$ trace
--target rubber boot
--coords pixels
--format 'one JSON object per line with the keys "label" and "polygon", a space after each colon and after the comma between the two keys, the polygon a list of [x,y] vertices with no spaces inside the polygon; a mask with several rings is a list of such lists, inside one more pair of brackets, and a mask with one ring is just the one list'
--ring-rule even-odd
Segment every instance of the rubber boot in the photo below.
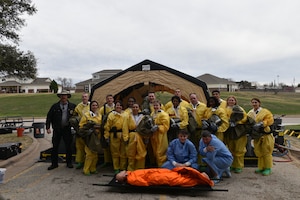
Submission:
{"label": "rubber boot", "polygon": [[270,168],[266,168],[266,169],[262,171],[262,175],[265,176],[267,176],[271,174],[271,169]]}

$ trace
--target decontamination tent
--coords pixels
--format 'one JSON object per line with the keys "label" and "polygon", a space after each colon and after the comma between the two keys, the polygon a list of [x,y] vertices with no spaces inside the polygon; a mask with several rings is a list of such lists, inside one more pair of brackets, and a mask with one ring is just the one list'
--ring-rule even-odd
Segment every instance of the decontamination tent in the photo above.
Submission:
{"label": "decontamination tent", "polygon": [[165,92],[174,93],[175,89],[179,88],[182,94],[182,98],[188,101],[190,93],[196,93],[199,100],[206,104],[209,94],[206,83],[196,78],[181,72],[149,60],[145,60],[131,67],[116,74],[109,78],[104,80],[93,86],[91,91],[90,100],[96,100],[101,107],[105,103],[105,99],[106,95],[111,94],[114,96],[115,100],[121,100],[125,103],[129,97],[134,97],[140,105],[146,95],[147,97],[148,92],[159,92],[157,91]]}

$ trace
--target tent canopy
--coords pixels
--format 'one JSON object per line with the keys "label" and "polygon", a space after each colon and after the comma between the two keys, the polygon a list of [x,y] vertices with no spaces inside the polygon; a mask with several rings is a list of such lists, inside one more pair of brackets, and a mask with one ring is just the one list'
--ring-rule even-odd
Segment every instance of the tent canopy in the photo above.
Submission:
{"label": "tent canopy", "polygon": [[178,87],[181,91],[183,99],[189,101],[189,93],[196,93],[199,100],[206,104],[209,95],[206,83],[196,78],[183,73],[173,69],[154,62],[149,60],[145,60],[125,70],[116,74],[109,78],[104,80],[93,86],[90,98],[90,100],[95,100],[100,104],[98,105],[103,105],[106,101],[105,99],[108,94],[112,94],[116,100],[121,100],[126,103],[129,97],[134,97],[140,105],[146,95],[147,97],[148,92],[168,92],[173,94]]}

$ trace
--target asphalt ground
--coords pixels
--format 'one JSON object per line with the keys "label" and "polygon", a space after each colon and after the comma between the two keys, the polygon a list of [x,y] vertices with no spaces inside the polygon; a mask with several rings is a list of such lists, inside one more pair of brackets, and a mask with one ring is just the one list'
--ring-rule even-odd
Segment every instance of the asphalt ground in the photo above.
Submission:
{"label": "asphalt ground", "polygon": [[[278,158],[274,158],[273,175],[266,177],[252,173],[255,168],[251,167],[245,167],[244,171],[240,174],[233,174],[231,178],[225,179],[212,188],[217,191],[200,191],[195,194],[192,194],[196,191],[180,191],[164,192],[163,190],[151,192],[131,191],[120,190],[120,188],[113,188],[106,186],[100,186],[94,184],[107,184],[113,177],[112,168],[108,168],[98,169],[100,173],[90,176],[84,176],[80,170],[66,168],[65,163],[60,163],[58,168],[50,171],[46,170],[50,163],[40,161],[40,152],[45,150],[51,147],[51,138],[52,134],[45,134],[45,138],[34,138],[33,133],[25,133],[33,137],[33,144],[23,152],[9,159],[0,161],[0,168],[4,167],[7,169],[4,178],[4,183],[0,185],[0,199],[33,199],[66,199],[70,198],[77,199],[132,199],[194,199],[196,194],[198,199],[206,198],[225,199],[297,199],[300,195],[299,189],[300,183],[300,175],[299,171],[300,165],[299,161],[291,155]],[[283,118],[283,125],[299,124],[299,118]],[[228,190],[227,192],[222,190]]]}

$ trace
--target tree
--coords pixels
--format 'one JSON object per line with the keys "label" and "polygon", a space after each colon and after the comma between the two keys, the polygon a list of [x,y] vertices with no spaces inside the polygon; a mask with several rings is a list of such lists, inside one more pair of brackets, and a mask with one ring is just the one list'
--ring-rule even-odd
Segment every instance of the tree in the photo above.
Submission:
{"label": "tree", "polygon": [[49,86],[49,87],[52,93],[53,90],[55,94],[56,93],[58,92],[58,85],[56,81],[54,80],[52,80],[52,81]]}
{"label": "tree", "polygon": [[6,76],[4,75],[15,76],[20,78],[24,78],[26,77],[31,78],[35,78],[36,76],[37,71],[36,64],[36,60],[33,54],[29,51],[26,53],[22,51],[21,51],[14,46],[4,45],[0,44],[0,74]]}
{"label": "tree", "polygon": [[[25,14],[32,15],[37,11],[35,7],[31,5],[31,0],[0,0],[0,75],[4,75],[14,76],[20,78],[25,78],[23,77],[31,78],[35,78],[37,73],[36,60],[33,54],[29,51],[25,53],[17,48],[18,43],[20,38],[17,32],[25,25],[25,19],[22,19],[20,16]],[[9,42],[12,42],[16,45],[10,45]]]}
{"label": "tree", "polygon": [[17,33],[22,27],[26,25],[25,23],[25,19],[20,18],[20,16],[25,14],[32,15],[38,10],[32,5],[31,4],[31,0],[0,0],[0,40],[1,42],[6,41],[11,41],[17,44],[18,43],[20,39],[18,33]]}
{"label": "tree", "polygon": [[61,83],[62,87],[62,90],[70,90],[72,87],[72,79],[70,78],[64,78],[58,77],[57,80]]}

